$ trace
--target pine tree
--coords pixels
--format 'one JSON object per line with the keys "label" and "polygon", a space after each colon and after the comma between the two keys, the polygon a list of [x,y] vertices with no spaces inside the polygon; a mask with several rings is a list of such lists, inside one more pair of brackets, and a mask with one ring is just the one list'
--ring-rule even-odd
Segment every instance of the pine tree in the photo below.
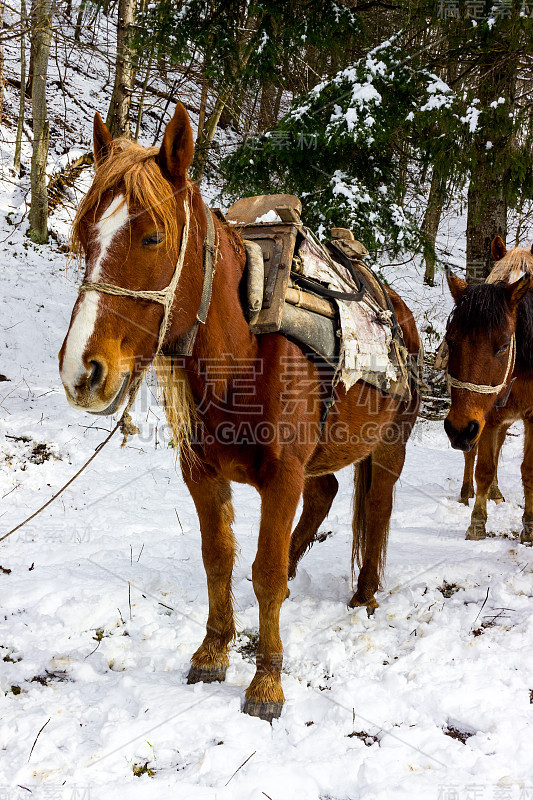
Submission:
{"label": "pine tree", "polygon": [[450,117],[457,99],[445,84],[435,76],[406,58],[400,41],[388,40],[354,64],[339,72],[332,80],[323,82],[297,101],[275,129],[245,143],[223,163],[228,189],[231,195],[261,193],[267,185],[274,191],[294,192],[302,198],[307,222],[323,232],[332,225],[352,227],[368,246],[376,249],[386,246],[391,252],[407,247],[422,247],[422,239],[416,219],[402,204],[405,193],[406,170],[401,168],[406,150],[417,151],[421,162],[437,156],[444,143],[431,143],[430,135],[435,129],[435,114]]}
{"label": "pine tree", "polygon": [[142,30],[140,36],[141,47],[155,41],[160,56],[169,57],[173,63],[198,63],[202,72],[202,78],[213,100],[210,109],[203,114],[203,125],[199,131],[195,156],[191,171],[194,179],[200,183],[204,175],[213,139],[222,115],[231,98],[235,98],[260,84],[282,86],[286,66],[312,44],[325,50],[329,45],[339,47],[351,40],[359,29],[359,19],[348,7],[336,2],[308,3],[301,0],[252,0],[248,2],[233,0],[221,3],[210,0],[191,0],[180,6],[169,0],[155,4],[150,4],[140,23]]}

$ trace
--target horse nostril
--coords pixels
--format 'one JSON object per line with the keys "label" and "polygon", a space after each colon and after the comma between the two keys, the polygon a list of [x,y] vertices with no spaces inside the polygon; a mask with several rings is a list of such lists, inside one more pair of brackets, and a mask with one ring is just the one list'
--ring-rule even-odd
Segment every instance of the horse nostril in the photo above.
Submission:
{"label": "horse nostril", "polygon": [[89,362],[90,363],[91,371],[89,378],[89,387],[91,391],[97,390],[102,384],[105,378],[105,368],[103,363],[98,360],[94,359]]}
{"label": "horse nostril", "polygon": [[444,421],[444,428],[447,435],[450,439],[454,436],[457,432],[455,428],[448,418],[447,417]]}
{"label": "horse nostril", "polygon": [[480,428],[479,422],[472,420],[468,425],[466,429],[466,433],[468,437],[471,441],[476,438]]}

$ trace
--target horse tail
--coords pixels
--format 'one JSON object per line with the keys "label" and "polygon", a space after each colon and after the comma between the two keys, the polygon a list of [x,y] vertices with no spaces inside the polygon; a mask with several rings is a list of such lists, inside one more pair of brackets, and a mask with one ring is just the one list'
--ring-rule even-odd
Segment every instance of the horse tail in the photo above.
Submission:
{"label": "horse tail", "polygon": [[361,461],[354,465],[354,489],[353,510],[352,529],[353,533],[351,565],[353,580],[356,563],[360,570],[364,560],[367,547],[367,525],[366,502],[367,496],[372,480],[372,455],[370,454]]}

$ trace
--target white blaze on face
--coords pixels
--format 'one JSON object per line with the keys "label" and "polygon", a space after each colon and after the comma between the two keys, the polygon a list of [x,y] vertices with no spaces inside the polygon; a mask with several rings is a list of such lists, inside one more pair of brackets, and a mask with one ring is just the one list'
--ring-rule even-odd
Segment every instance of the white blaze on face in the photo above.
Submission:
{"label": "white blaze on face", "polygon": [[[83,362],[83,355],[94,332],[97,319],[100,300],[100,294],[95,291],[83,292],[75,317],[72,322],[67,338],[61,374],[62,382],[71,393],[75,395],[74,388],[86,372],[86,368]],[[100,280],[105,259],[111,248],[114,238],[129,219],[128,209],[122,194],[113,199],[96,225],[95,241],[99,246],[96,257],[93,262],[88,264],[88,280],[95,282]]]}

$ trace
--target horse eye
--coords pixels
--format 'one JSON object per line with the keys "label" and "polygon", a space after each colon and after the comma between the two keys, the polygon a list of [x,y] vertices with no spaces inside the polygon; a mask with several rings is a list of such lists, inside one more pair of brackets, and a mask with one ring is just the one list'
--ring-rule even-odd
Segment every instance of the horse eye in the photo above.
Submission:
{"label": "horse eye", "polygon": [[164,238],[163,234],[156,232],[145,237],[142,241],[143,246],[157,245],[163,242]]}
{"label": "horse eye", "polygon": [[496,351],[496,355],[502,354],[508,349],[509,345],[510,344],[506,344]]}

